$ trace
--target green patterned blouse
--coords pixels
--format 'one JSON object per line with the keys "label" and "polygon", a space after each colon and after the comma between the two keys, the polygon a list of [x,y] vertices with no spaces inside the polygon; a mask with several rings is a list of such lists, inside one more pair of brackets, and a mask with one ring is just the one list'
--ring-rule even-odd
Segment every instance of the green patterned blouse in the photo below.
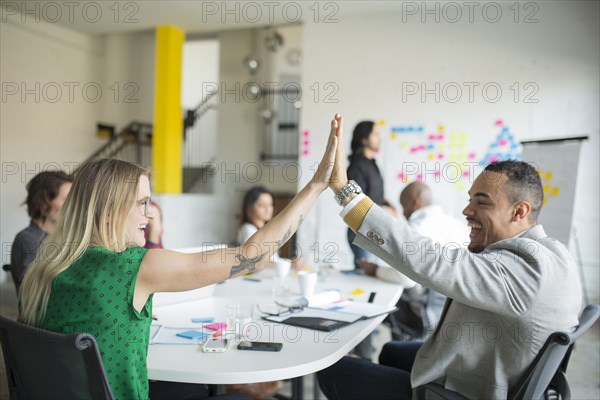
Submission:
{"label": "green patterned blouse", "polygon": [[82,256],[54,279],[45,316],[39,325],[40,328],[61,333],[86,332],[92,334],[98,343],[104,366],[111,388],[116,399],[148,399],[147,356],[152,310],[152,295],[139,313],[133,306],[134,288],[141,262],[147,250],[139,247],[133,247],[119,253],[98,246],[88,248]]}

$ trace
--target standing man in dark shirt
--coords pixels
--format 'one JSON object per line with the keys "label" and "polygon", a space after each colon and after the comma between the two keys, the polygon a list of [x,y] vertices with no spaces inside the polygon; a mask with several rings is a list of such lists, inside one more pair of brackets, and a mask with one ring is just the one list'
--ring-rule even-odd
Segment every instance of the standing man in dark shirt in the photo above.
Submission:
{"label": "standing man in dark shirt", "polygon": [[[395,217],[397,217],[397,210],[384,197],[383,179],[374,158],[380,147],[381,143],[381,138],[377,125],[372,121],[362,121],[355,126],[351,143],[352,154],[349,157],[349,166],[347,170],[348,179],[354,180],[367,196]],[[347,232],[348,241],[354,256],[354,265],[356,270],[361,269],[361,261],[376,261],[369,257],[370,253],[363,249],[353,244],[354,239],[356,235],[350,228]],[[358,357],[365,359],[370,360],[374,350],[372,336],[370,335],[357,345],[353,351]]]}
{"label": "standing man in dark shirt", "polygon": [[[354,180],[362,189],[365,194],[391,214],[397,217],[397,210],[384,197],[383,179],[374,158],[380,147],[381,143],[381,139],[377,125],[372,121],[362,121],[356,125],[354,129],[351,144],[351,149],[352,153],[349,157],[349,166],[347,170],[348,179]],[[368,252],[353,244],[355,233],[350,229],[348,229],[347,238],[354,256],[354,261],[355,269],[361,269],[360,260],[368,258]]]}

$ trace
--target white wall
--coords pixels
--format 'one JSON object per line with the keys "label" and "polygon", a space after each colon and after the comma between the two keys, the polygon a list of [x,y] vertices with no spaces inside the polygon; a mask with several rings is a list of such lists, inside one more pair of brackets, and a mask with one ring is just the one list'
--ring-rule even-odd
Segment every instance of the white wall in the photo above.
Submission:
{"label": "white wall", "polygon": [[117,127],[117,132],[128,124],[133,121],[152,123],[153,119],[154,96],[155,32],[151,30],[124,34],[111,34],[102,36],[105,44],[104,57],[101,74],[105,86],[112,88],[103,100],[100,113],[101,121]]}
{"label": "white wall", "polygon": [[[0,25],[2,98],[0,124],[2,169],[1,196],[2,212],[1,223],[2,263],[10,261],[10,247],[15,234],[29,224],[26,209],[20,205],[26,198],[25,184],[36,174],[44,170],[60,168],[69,171],[94,151],[102,142],[95,137],[95,123],[99,115],[99,108],[96,102],[108,95],[109,90],[100,78],[103,59],[103,40],[76,33],[52,24],[43,22],[22,24],[20,19],[9,18]],[[12,85],[18,86],[18,93],[11,95]],[[104,92],[98,97],[95,90],[98,86]],[[31,94],[22,95],[22,89],[31,90]],[[86,84],[89,92],[82,91]],[[72,97],[68,88],[73,87]],[[3,272],[0,279],[5,279]]]}
{"label": "white wall", "polygon": [[[386,179],[386,197],[398,203],[398,195],[403,185],[395,176],[409,156],[390,135],[390,127],[396,125],[422,125],[433,131],[440,122],[446,126],[446,134],[466,132],[470,146],[481,155],[498,131],[494,126],[495,120],[502,117],[519,140],[587,134],[591,137],[583,146],[576,198],[574,223],[578,230],[587,286],[593,301],[598,301],[599,240],[599,190],[597,177],[599,152],[599,91],[598,4],[589,2],[538,2],[539,9],[534,16],[539,22],[526,24],[521,21],[533,11],[520,9],[519,23],[514,23],[514,14],[508,7],[514,3],[501,3],[504,17],[497,23],[487,22],[478,9],[471,24],[465,8],[461,22],[449,23],[441,16],[439,23],[429,14],[422,23],[420,10],[416,15],[405,14],[400,4],[395,11],[387,9],[385,14],[377,14],[376,4],[372,14],[352,15],[338,14],[338,23],[329,24],[306,21],[303,46],[305,57],[303,72],[304,104],[301,127],[311,132],[311,155],[300,160],[304,171],[321,156],[332,114],[339,111],[345,116],[347,148],[354,124],[362,119],[385,120],[387,124],[382,127],[383,145],[378,161]],[[345,235],[346,228],[338,215],[339,209],[329,193],[323,196],[316,209],[304,223],[298,236],[304,252],[317,240],[322,252],[328,243],[339,246],[339,263],[348,265],[351,259]],[[403,96],[403,86],[408,82],[424,83],[430,88],[450,82],[478,82],[480,87],[489,82],[498,83],[504,94],[496,104],[486,100],[479,90],[471,103],[466,91],[460,101],[453,103],[442,96],[438,103],[433,96]],[[466,187],[461,191],[452,186],[445,188],[443,182],[438,185],[432,184],[437,201],[458,216],[467,201]],[[539,89],[536,103],[523,103],[523,84],[534,82]],[[517,81],[522,89],[520,102],[515,102],[510,87]],[[334,92],[323,90],[328,83],[339,91],[329,99],[337,102],[327,102],[322,94]],[[321,89],[321,97],[315,102],[313,98],[315,82]],[[311,176],[305,173],[303,183]]]}
{"label": "white wall", "polygon": [[[96,137],[96,121],[116,125],[117,131],[133,120],[152,122],[154,73],[154,32],[93,36],[79,33],[42,20],[28,19],[23,23],[19,17],[6,16],[6,22],[0,23],[2,96],[0,125],[2,166],[1,223],[2,263],[9,263],[12,240],[17,232],[27,226],[28,219],[25,207],[20,206],[26,196],[25,184],[40,171],[51,169],[61,169],[70,172],[107,141]],[[31,91],[22,97],[24,88]],[[18,93],[11,94],[16,84]],[[6,279],[3,272],[0,279]]]}

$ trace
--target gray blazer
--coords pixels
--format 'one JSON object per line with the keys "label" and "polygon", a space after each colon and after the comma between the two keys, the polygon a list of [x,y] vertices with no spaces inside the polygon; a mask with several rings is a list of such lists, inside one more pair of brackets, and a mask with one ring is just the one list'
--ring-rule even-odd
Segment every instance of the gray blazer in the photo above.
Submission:
{"label": "gray blazer", "polygon": [[478,254],[453,246],[441,247],[425,237],[420,236],[405,223],[392,218],[378,206],[373,205],[364,219],[354,243],[376,255],[413,280],[448,297],[439,323],[432,335],[419,350],[412,370],[411,381],[413,387],[437,381],[471,399],[506,399],[552,332],[559,330],[573,330],[578,324],[578,317],[582,304],[582,291],[577,267],[568,250],[557,240],[547,237],[540,224],[516,237],[494,243]]}

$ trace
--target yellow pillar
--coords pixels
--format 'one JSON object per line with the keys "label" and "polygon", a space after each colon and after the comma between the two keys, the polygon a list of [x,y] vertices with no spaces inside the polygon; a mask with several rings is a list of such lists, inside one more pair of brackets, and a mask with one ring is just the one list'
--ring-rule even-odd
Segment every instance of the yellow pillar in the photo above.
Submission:
{"label": "yellow pillar", "polygon": [[182,132],[183,124],[182,119],[181,98],[182,53],[184,38],[184,31],[172,26],[158,26],[156,30],[156,49],[155,72],[153,140],[152,146],[153,168],[153,188],[156,193],[165,193],[178,194],[182,192]]}

